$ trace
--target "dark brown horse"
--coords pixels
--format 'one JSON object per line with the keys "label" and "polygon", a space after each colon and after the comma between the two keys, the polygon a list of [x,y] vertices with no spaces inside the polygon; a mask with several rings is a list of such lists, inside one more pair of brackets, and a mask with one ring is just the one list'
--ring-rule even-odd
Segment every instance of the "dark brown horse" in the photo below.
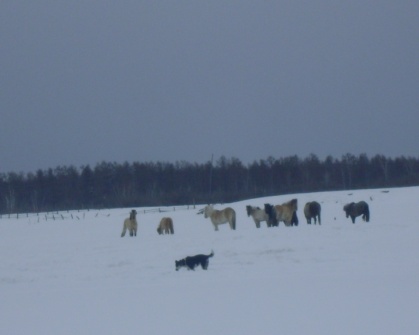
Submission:
{"label": "dark brown horse", "polygon": [[352,202],[348,204],[346,204],[343,208],[346,214],[346,218],[351,217],[352,222],[355,223],[355,218],[361,215],[362,215],[362,219],[367,222],[369,222],[370,217],[370,213],[368,204],[364,201],[361,201],[357,203]]}
{"label": "dark brown horse", "polygon": [[313,217],[314,221],[314,224],[317,224],[317,218],[320,226],[321,222],[321,206],[318,202],[314,201],[310,202],[307,202],[304,208],[304,214],[306,218],[308,224],[311,224],[311,220]]}
{"label": "dark brown horse", "polygon": [[296,213],[298,206],[297,199],[293,199],[288,202],[281,205],[276,205],[274,206],[270,204],[265,204],[265,212],[269,215],[270,224],[273,226],[278,226],[281,221],[287,226],[298,225],[299,222]]}

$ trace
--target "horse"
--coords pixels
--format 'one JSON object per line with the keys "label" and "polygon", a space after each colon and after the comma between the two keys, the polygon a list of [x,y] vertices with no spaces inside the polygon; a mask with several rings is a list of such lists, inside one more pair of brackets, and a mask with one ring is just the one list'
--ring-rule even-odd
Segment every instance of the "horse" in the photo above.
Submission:
{"label": "horse", "polygon": [[269,217],[267,213],[262,209],[258,207],[254,207],[249,205],[246,206],[247,214],[248,216],[252,216],[253,219],[257,228],[260,228],[260,222],[265,221],[266,221],[268,227],[272,227],[272,223],[269,219]]}
{"label": "horse", "polygon": [[313,217],[314,221],[314,224],[317,224],[317,218],[320,226],[321,222],[321,206],[318,202],[314,201],[310,202],[306,202],[304,209],[304,214],[306,218],[307,222],[307,224],[311,224],[311,220]]}
{"label": "horse", "polygon": [[157,231],[159,235],[164,234],[174,234],[173,220],[169,217],[163,217],[161,220],[157,229]]}
{"label": "horse", "polygon": [[136,236],[137,234],[138,222],[137,224],[136,216],[137,212],[133,209],[130,213],[130,217],[124,220],[122,234],[121,232],[121,237],[124,237],[127,230],[128,228],[130,236]]}
{"label": "horse", "polygon": [[365,201],[361,201],[357,203],[352,202],[348,204],[346,204],[343,208],[346,214],[346,219],[350,216],[353,223],[355,223],[355,218],[358,216],[362,215],[362,219],[367,222],[369,222],[370,217],[370,213],[368,204]]}
{"label": "horse", "polygon": [[208,205],[204,208],[203,212],[205,218],[210,218],[212,223],[213,224],[216,231],[218,231],[218,225],[223,224],[228,222],[232,230],[236,230],[236,212],[230,207],[220,210],[215,210],[212,205]]}
{"label": "horse", "polygon": [[264,207],[266,213],[269,217],[269,219],[272,223],[273,226],[278,226],[279,222],[283,221],[286,226],[291,226],[295,225],[297,226],[299,222],[297,217],[296,212],[298,208],[298,203],[297,199],[293,199],[288,202],[281,205],[276,205],[274,206],[270,204],[265,204]]}

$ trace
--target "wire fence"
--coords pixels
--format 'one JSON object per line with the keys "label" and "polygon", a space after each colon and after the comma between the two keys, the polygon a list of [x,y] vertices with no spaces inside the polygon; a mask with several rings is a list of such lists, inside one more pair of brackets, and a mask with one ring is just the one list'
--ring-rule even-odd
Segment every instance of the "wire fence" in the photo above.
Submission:
{"label": "wire fence", "polygon": [[[44,221],[59,221],[72,220],[81,221],[91,217],[97,218],[110,217],[111,215],[122,216],[129,215],[129,208],[124,213],[124,209],[89,209],[85,210],[76,210],[60,211],[36,213],[26,213],[0,214],[0,220],[4,221],[5,220],[28,219],[39,222]],[[145,215],[152,213],[164,213],[189,210],[194,210],[198,207],[195,205],[184,205],[182,206],[144,208],[136,209],[137,213]]]}

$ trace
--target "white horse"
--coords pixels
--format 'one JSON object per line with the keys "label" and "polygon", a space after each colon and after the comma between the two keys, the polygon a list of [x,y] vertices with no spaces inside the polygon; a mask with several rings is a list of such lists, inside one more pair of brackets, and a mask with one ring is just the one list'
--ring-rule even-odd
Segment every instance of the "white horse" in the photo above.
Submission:
{"label": "white horse", "polygon": [[123,229],[121,235],[121,237],[124,237],[128,228],[130,235],[131,236],[136,236],[137,234],[138,222],[137,224],[136,216],[137,212],[133,209],[130,213],[130,217],[124,220]]}
{"label": "white horse", "polygon": [[210,217],[212,224],[213,224],[216,231],[218,231],[218,225],[223,224],[228,222],[232,230],[236,230],[236,214],[234,210],[230,207],[228,207],[222,210],[215,210],[212,205],[207,205],[203,210],[205,219],[206,218]]}
{"label": "white horse", "polygon": [[247,205],[246,208],[248,216],[252,216],[257,228],[260,228],[260,222],[266,221],[268,227],[271,227],[272,225],[270,219],[269,221],[269,216],[265,211],[265,210],[258,207]]}

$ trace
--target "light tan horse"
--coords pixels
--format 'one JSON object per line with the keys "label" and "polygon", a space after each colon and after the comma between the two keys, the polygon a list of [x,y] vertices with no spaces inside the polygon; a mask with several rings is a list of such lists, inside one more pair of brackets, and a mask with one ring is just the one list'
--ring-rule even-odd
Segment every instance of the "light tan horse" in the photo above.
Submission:
{"label": "light tan horse", "polygon": [[297,199],[293,199],[288,202],[281,205],[277,205],[273,206],[269,204],[265,204],[265,211],[269,216],[270,220],[272,220],[274,226],[278,226],[281,221],[287,226],[298,225],[298,219],[296,215],[296,212],[298,208],[298,203]]}
{"label": "light tan horse", "polygon": [[169,217],[163,217],[160,222],[159,227],[158,225],[157,231],[159,235],[164,234],[174,234],[173,220]]}
{"label": "light tan horse", "polygon": [[124,220],[123,229],[121,235],[121,237],[124,237],[126,233],[127,230],[129,230],[130,237],[131,236],[136,236],[137,234],[138,222],[137,224],[136,216],[137,212],[133,209],[130,213],[130,217]]}
{"label": "light tan horse", "polygon": [[223,224],[228,222],[232,230],[236,230],[236,214],[234,210],[230,207],[228,207],[222,210],[215,210],[212,205],[207,205],[203,210],[205,219],[206,218],[210,217],[212,224],[213,224],[216,231],[218,231],[218,225]]}

